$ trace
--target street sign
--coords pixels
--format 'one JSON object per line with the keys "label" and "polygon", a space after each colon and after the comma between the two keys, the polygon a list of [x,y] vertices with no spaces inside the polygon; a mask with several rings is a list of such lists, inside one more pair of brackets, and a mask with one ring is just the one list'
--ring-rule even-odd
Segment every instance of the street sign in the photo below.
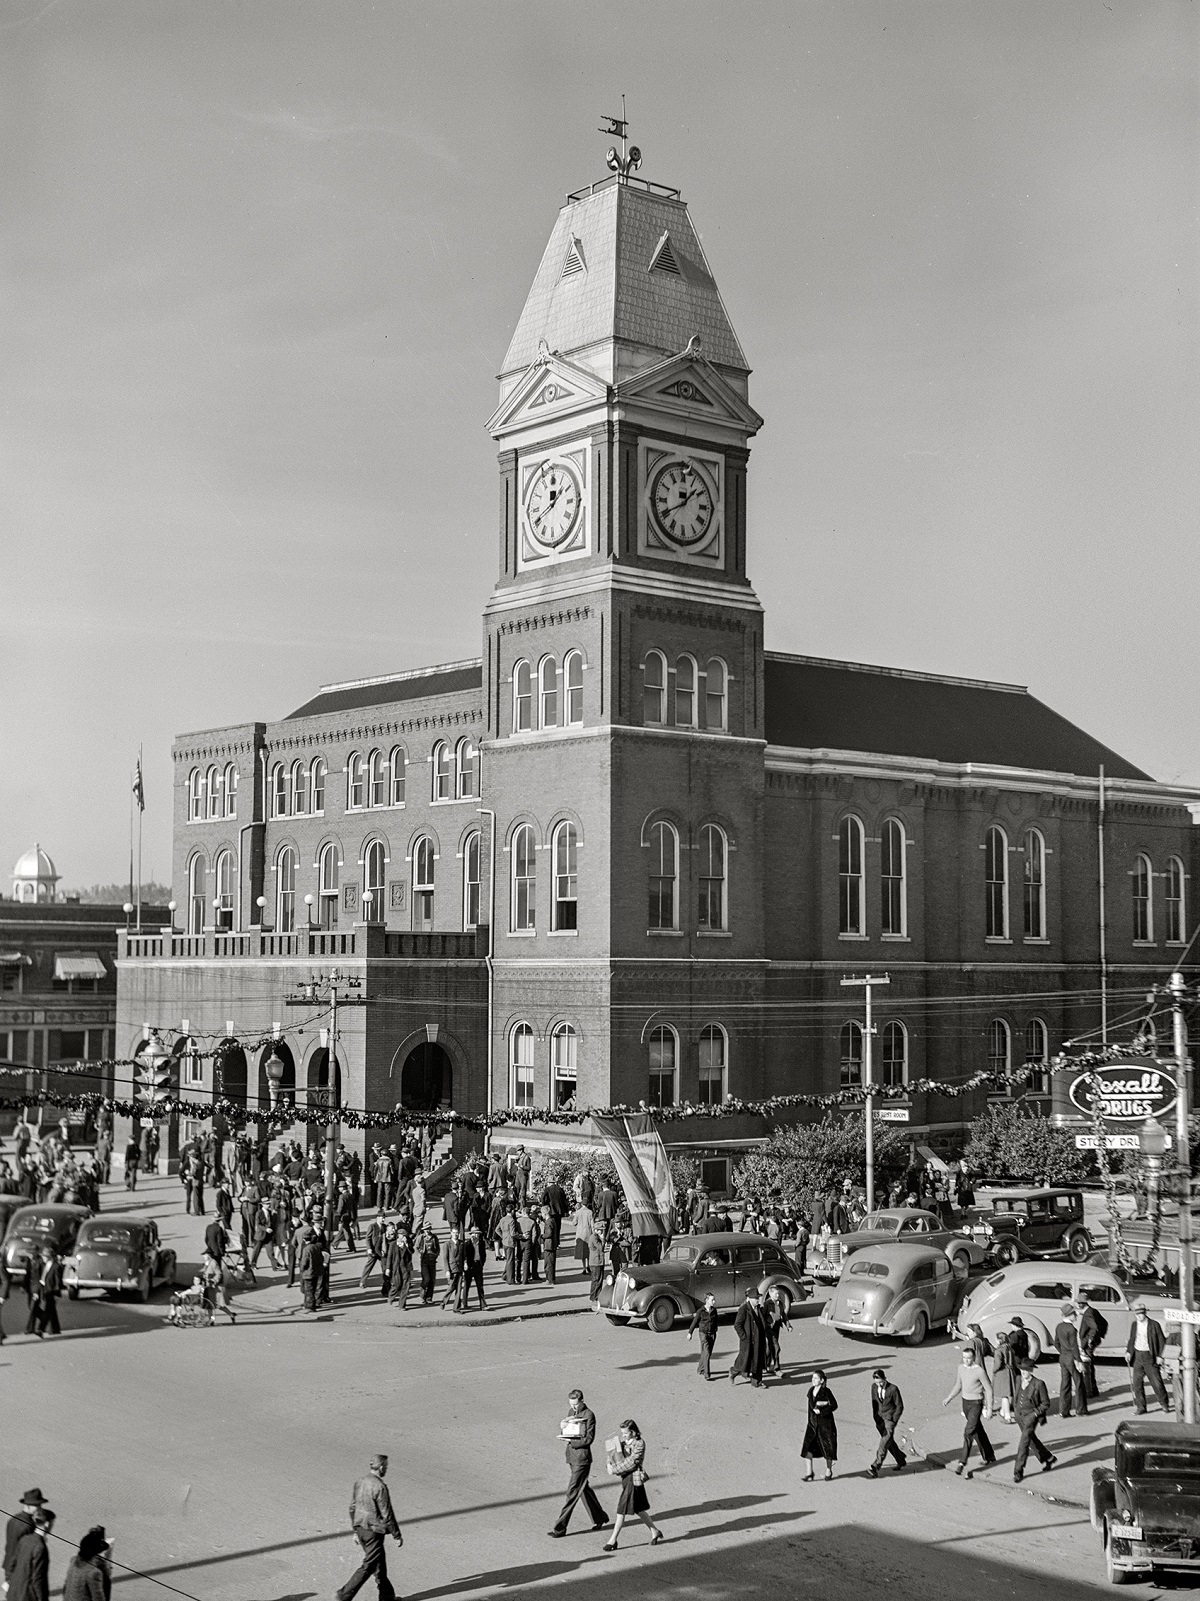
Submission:
{"label": "street sign", "polygon": [[880,1121],[891,1123],[908,1123],[910,1119],[910,1112],[908,1108],[881,1108],[876,1115]]}
{"label": "street sign", "polygon": [[1200,1325],[1200,1310],[1193,1310],[1180,1307],[1167,1306],[1163,1308],[1163,1318],[1166,1323]]}
{"label": "street sign", "polygon": [[[1135,1151],[1140,1148],[1138,1134],[1107,1134],[1103,1136],[1103,1148],[1107,1150],[1128,1150]],[[1075,1136],[1075,1147],[1081,1150],[1094,1150],[1100,1148],[1101,1142],[1095,1134],[1081,1134]]]}
{"label": "street sign", "polygon": [[1151,1118],[1161,1118],[1175,1106],[1178,1097],[1174,1063],[1134,1056],[1104,1064],[1078,1074],[1070,1083],[1069,1096],[1074,1105],[1089,1117],[1097,1114],[1105,1124],[1142,1123]]}

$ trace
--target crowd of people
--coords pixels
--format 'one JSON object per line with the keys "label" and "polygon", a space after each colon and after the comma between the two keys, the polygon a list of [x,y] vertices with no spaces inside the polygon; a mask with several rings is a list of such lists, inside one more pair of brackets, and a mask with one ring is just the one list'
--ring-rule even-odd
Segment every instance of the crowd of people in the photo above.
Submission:
{"label": "crowd of people", "polygon": [[101,1185],[110,1181],[111,1135],[105,1135],[93,1151],[73,1149],[70,1125],[65,1119],[52,1129],[42,1130],[40,1136],[23,1116],[17,1123],[12,1136],[13,1152],[0,1158],[0,1194],[21,1195],[30,1203],[64,1203],[82,1205],[96,1211],[99,1207]]}

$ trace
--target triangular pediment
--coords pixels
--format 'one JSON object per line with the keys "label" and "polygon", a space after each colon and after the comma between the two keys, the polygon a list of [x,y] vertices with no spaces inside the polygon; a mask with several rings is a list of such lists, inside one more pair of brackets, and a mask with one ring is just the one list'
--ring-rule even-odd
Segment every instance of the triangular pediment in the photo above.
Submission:
{"label": "triangular pediment", "polygon": [[488,430],[495,437],[605,402],[609,395],[608,386],[587,370],[550,352],[544,352],[526,371],[507,395],[488,422]]}
{"label": "triangular pediment", "polygon": [[704,356],[697,340],[692,340],[684,351],[622,382],[616,389],[614,398],[619,402],[637,401],[669,413],[703,422],[733,425],[750,434],[756,433],[764,420]]}

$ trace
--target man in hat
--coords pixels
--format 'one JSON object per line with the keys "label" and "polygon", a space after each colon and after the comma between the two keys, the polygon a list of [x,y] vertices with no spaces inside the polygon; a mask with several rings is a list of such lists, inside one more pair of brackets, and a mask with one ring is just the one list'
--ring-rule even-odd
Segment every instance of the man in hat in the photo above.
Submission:
{"label": "man in hat", "polygon": [[595,1415],[585,1403],[582,1390],[577,1388],[570,1392],[568,1398],[569,1411],[560,1428],[559,1438],[566,1443],[566,1460],[571,1472],[564,1505],[554,1526],[549,1532],[551,1537],[560,1538],[565,1536],[571,1515],[578,1500],[582,1496],[586,1512],[591,1516],[595,1530],[610,1526],[602,1504],[588,1481],[592,1462],[592,1450],[596,1429]]}
{"label": "man in hat", "polygon": [[1076,1310],[1072,1302],[1062,1304],[1060,1320],[1055,1329],[1054,1336],[1060,1367],[1060,1418],[1071,1418],[1073,1404],[1080,1417],[1086,1416],[1088,1411],[1083,1364],[1076,1323]]}
{"label": "man in hat", "polygon": [[6,1587],[10,1584],[15,1563],[16,1549],[21,1539],[34,1531],[36,1511],[46,1504],[41,1488],[32,1488],[23,1494],[20,1501],[20,1510],[7,1521],[3,1570]]}
{"label": "man in hat", "polygon": [[1107,1334],[1108,1330],[1107,1322],[1099,1311],[1090,1304],[1087,1291],[1081,1288],[1074,1299],[1078,1315],[1078,1335],[1081,1357],[1084,1394],[1090,1399],[1098,1397],[1100,1393],[1095,1374],[1095,1351]]}
{"label": "man in hat", "polygon": [[355,1482],[349,1511],[353,1532],[363,1552],[363,1560],[358,1569],[335,1594],[337,1601],[351,1601],[370,1576],[375,1576],[380,1601],[396,1601],[396,1594],[387,1573],[385,1538],[390,1534],[402,1547],[403,1536],[395,1516],[385,1480],[388,1462],[387,1455],[379,1454],[370,1459],[369,1473]]}
{"label": "man in hat", "polygon": [[1135,1411],[1138,1415],[1146,1413],[1145,1381],[1149,1381],[1157,1400],[1164,1411],[1172,1410],[1164,1385],[1160,1365],[1165,1339],[1161,1325],[1149,1315],[1148,1305],[1143,1298],[1133,1304],[1134,1320],[1131,1326],[1126,1353],[1126,1362],[1130,1369],[1130,1379]]}
{"label": "man in hat", "polygon": [[897,1385],[888,1382],[885,1371],[880,1368],[872,1373],[871,1398],[872,1417],[880,1438],[875,1458],[866,1471],[871,1478],[877,1478],[887,1455],[892,1454],[897,1472],[907,1465],[907,1457],[895,1443],[894,1435],[903,1413],[903,1398]]}
{"label": "man in hat", "polygon": [[1017,1367],[1030,1358],[1031,1353],[1030,1340],[1022,1319],[1019,1315],[1015,1315],[1009,1320],[1012,1325],[1008,1340],[1008,1346]]}
{"label": "man in hat", "polygon": [[1033,1449],[1043,1470],[1047,1471],[1055,1466],[1057,1460],[1037,1436],[1036,1430],[1045,1422],[1049,1405],[1049,1394],[1045,1383],[1036,1375],[1033,1363],[1027,1359],[1020,1363],[1019,1376],[1013,1399],[1014,1416],[1021,1432],[1014,1465],[1014,1483],[1022,1482],[1029,1450]]}
{"label": "man in hat", "polygon": [[16,1545],[12,1572],[8,1582],[8,1601],[49,1601],[49,1557],[46,1536],[52,1529],[55,1518],[55,1513],[43,1504],[34,1511],[32,1529],[21,1536]]}

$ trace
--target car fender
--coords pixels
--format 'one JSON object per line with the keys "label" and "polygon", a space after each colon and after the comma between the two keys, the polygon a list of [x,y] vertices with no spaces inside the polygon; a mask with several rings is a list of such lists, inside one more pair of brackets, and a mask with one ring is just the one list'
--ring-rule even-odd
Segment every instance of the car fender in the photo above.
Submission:
{"label": "car fender", "polygon": [[700,1303],[690,1294],[673,1286],[669,1290],[663,1285],[662,1290],[674,1301],[679,1315],[684,1316],[691,1316],[698,1310]]}
{"label": "car fender", "polygon": [[765,1276],[759,1286],[759,1295],[764,1298],[772,1288],[777,1288],[788,1295],[793,1303],[800,1303],[811,1293],[806,1285],[785,1275],[776,1273]]}
{"label": "car fender", "polygon": [[1112,1467],[1098,1467],[1093,1469],[1089,1503],[1089,1516],[1093,1529],[1097,1532],[1103,1532],[1108,1516],[1115,1512],[1116,1496],[1115,1476]]}

